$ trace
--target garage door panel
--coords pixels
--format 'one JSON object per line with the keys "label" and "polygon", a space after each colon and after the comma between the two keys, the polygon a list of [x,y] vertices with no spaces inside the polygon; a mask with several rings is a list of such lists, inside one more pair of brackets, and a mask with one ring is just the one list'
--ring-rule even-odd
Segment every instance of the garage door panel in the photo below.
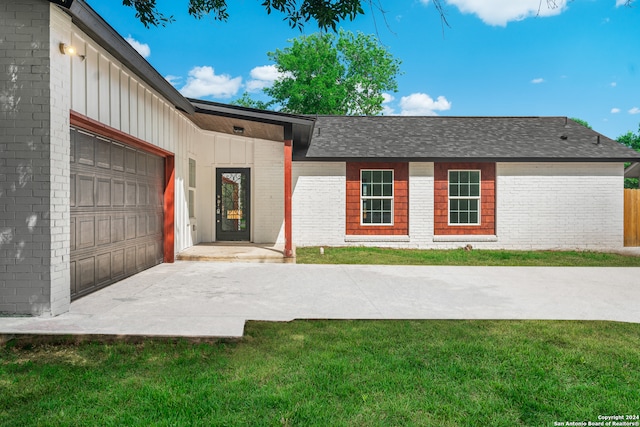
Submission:
{"label": "garage door panel", "polygon": [[164,159],[105,138],[95,136],[83,131],[72,129],[71,135],[73,155],[71,165],[71,294],[72,299],[82,296],[157,264],[163,262],[163,215]]}
{"label": "garage door panel", "polygon": [[76,153],[78,157],[78,163],[85,165],[94,166],[95,162],[95,148],[94,143],[95,137],[92,135],[81,131],[77,133],[76,140]]}
{"label": "garage door panel", "polygon": [[107,207],[111,206],[111,179],[107,178],[97,178],[97,201],[96,205],[100,207]]}
{"label": "garage door panel", "polygon": [[94,176],[78,175],[77,178],[78,184],[77,193],[78,201],[78,207],[92,207],[95,205],[94,200]]}
{"label": "garage door panel", "polygon": [[95,246],[95,218],[93,217],[82,216],[76,218],[76,222],[77,226],[76,231],[77,249],[84,249],[89,248]]}
{"label": "garage door panel", "polygon": [[111,148],[111,152],[112,170],[119,172],[123,172],[125,168],[124,157],[124,147],[118,144],[113,143]]}
{"label": "garage door panel", "polygon": [[111,217],[102,217],[97,219],[97,245],[99,246],[103,245],[107,245],[111,243]]}
{"label": "garage door panel", "polygon": [[105,169],[111,169],[111,141],[100,138],[97,138],[95,143],[96,147],[96,163],[97,167]]}

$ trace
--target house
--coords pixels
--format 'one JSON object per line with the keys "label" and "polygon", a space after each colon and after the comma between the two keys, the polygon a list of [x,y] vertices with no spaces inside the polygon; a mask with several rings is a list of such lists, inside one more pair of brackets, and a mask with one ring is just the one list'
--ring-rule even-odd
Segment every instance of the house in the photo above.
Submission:
{"label": "house", "polygon": [[82,0],[26,0],[0,3],[0,124],[0,314],[56,315],[67,311],[71,301],[161,262],[173,262],[176,254],[197,243],[232,240],[284,244],[286,255],[291,256],[295,245],[369,245],[420,248],[459,247],[468,244],[485,248],[569,248],[613,250],[622,247],[623,162],[640,162],[640,154],[563,117],[316,117],[269,112],[185,98]]}

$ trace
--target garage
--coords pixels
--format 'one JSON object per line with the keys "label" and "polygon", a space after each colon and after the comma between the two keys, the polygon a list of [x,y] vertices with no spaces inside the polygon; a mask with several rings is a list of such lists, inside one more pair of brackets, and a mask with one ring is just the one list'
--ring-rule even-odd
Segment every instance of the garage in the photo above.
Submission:
{"label": "garage", "polygon": [[163,262],[163,198],[165,178],[165,158],[115,140],[79,128],[71,127],[70,174],[70,278],[71,298],[76,299],[143,270]]}

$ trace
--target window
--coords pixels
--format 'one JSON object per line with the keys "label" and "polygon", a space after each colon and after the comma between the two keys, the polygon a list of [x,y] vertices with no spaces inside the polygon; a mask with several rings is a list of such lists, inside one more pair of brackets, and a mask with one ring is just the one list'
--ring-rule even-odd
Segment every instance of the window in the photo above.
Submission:
{"label": "window", "polygon": [[189,159],[189,168],[188,183],[189,187],[188,196],[188,209],[190,218],[195,218],[195,198],[196,176],[196,161],[193,159]]}
{"label": "window", "polygon": [[360,176],[361,188],[360,196],[361,200],[361,225],[393,225],[393,182],[394,184],[393,170],[361,170]]}
{"label": "window", "polygon": [[448,170],[448,177],[449,225],[480,225],[480,170]]}

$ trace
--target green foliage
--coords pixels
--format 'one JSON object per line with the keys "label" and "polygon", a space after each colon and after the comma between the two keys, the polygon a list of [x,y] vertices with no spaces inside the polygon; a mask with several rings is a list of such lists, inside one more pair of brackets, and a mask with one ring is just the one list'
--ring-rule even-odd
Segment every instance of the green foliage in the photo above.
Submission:
{"label": "green foliage", "polygon": [[400,69],[400,61],[394,58],[372,35],[356,34],[340,30],[337,38],[334,34],[318,33],[293,39],[290,47],[267,54],[283,77],[275,81],[272,87],[265,88],[264,92],[272,98],[272,104],[280,105],[283,112],[303,114],[360,115],[376,115],[382,111],[383,91],[397,91],[396,77]]}
{"label": "green foliage", "polygon": [[296,262],[302,264],[361,264],[384,265],[441,265],[464,266],[596,266],[606,267],[640,266],[640,257],[628,256],[616,254],[592,252],[558,251],[515,251],[493,250],[417,250],[364,247],[334,247],[324,248],[324,255],[320,255],[318,247],[301,247],[296,249]]}
{"label": "green foliage", "polygon": [[39,344],[0,349],[0,425],[13,426],[295,426],[550,426],[559,421],[597,421],[597,415],[637,414],[640,377],[640,325],[631,323],[547,321],[397,321],[339,321],[247,322],[244,340],[233,343],[191,343],[184,341],[145,341],[137,344],[117,343]]}
{"label": "green foliage", "polygon": [[[618,137],[617,141],[626,146],[636,151],[640,152],[640,126],[637,134],[629,131],[625,134]],[[635,189],[639,188],[639,182],[638,178],[625,178],[624,185],[625,188],[630,188]],[[629,166],[628,162],[625,166]]]}
{"label": "green foliage", "polygon": [[231,105],[235,105],[243,107],[263,110],[267,110],[271,108],[271,103],[262,101],[256,100],[251,97],[248,92],[244,92],[242,96],[234,101],[230,102]]}
{"label": "green foliage", "polygon": [[571,120],[572,120],[588,128],[588,129],[592,129],[591,125],[586,121],[578,118],[571,118]]}

